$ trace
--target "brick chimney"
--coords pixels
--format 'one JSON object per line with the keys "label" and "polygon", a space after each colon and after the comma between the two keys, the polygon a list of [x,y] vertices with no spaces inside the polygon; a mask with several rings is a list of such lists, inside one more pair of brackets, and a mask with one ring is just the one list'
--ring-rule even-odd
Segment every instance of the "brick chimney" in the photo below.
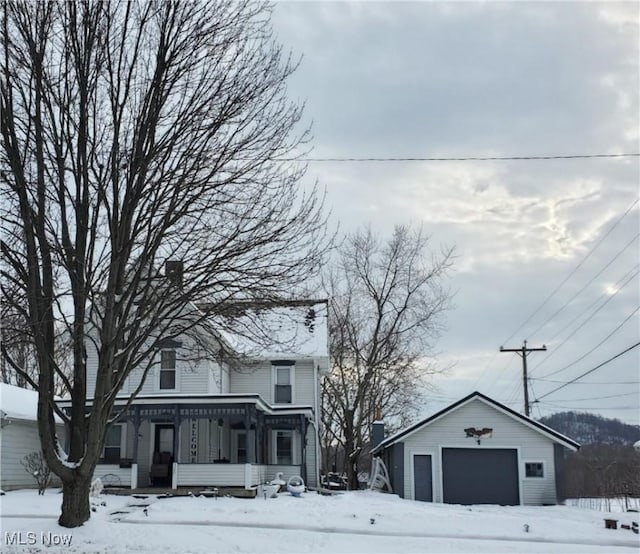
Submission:
{"label": "brick chimney", "polygon": [[183,282],[184,267],[182,261],[173,261],[167,260],[165,263],[165,276],[175,285],[182,288]]}
{"label": "brick chimney", "polygon": [[384,433],[385,435],[384,426],[385,428],[384,422],[382,419],[381,408],[378,406],[375,411],[374,417],[374,421],[372,425],[372,447],[374,448],[384,440]]}

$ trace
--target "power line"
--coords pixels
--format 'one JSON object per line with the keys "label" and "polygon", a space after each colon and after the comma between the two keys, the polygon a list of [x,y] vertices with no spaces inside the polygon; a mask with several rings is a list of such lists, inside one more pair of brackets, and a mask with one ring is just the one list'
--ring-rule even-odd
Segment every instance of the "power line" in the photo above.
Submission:
{"label": "power line", "polygon": [[[640,384],[640,381],[625,381],[621,382],[607,381],[602,381],[600,382],[577,382],[573,384],[578,385],[587,385],[591,386],[596,385],[633,385]],[[531,381],[539,381],[551,383],[565,383],[567,380],[556,380],[540,378],[530,378]]]}
{"label": "power line", "polygon": [[619,353],[584,373],[547,393],[539,397],[536,402],[556,392],[580,379],[593,372],[621,356],[627,353],[637,347],[640,346],[640,342],[638,342]]}
{"label": "power line", "polygon": [[[560,350],[567,342],[571,338],[590,321],[594,318],[597,313],[616,297],[618,293],[626,287],[634,278],[639,273],[636,271],[618,288],[613,293],[609,295],[605,301],[592,312],[585,320],[566,336],[564,340],[559,344],[537,364],[530,369],[534,370],[540,366]],[[559,333],[556,333],[554,337],[557,337]],[[543,375],[543,377],[548,377],[548,375]],[[559,331],[562,332],[564,328]],[[574,319],[571,323],[576,320]]]}
{"label": "power line", "polygon": [[574,365],[586,357],[603,344],[625,324],[632,317],[640,310],[640,306],[639,306],[612,331],[602,340],[590,350],[577,359],[571,363],[565,366],[542,377],[549,377],[557,374]]}
{"label": "power line", "polygon": [[[536,365],[531,369],[534,370],[555,354],[579,331],[598,313],[611,301],[615,298],[615,296],[629,284],[637,274],[637,272],[629,277],[626,281],[599,306],[577,327],[560,343],[546,356]],[[557,370],[556,372],[545,375],[542,377],[547,377],[558,372]]]}
{"label": "power line", "polygon": [[626,244],[622,250],[621,250],[606,264],[581,288],[564,304],[555,312],[550,316],[532,332],[528,334],[530,338],[534,336],[550,321],[560,313],[578,296],[592,283],[619,257],[640,237],[640,231]]}
{"label": "power line", "polygon": [[635,200],[622,215],[609,229],[594,245],[586,255],[563,280],[528,317],[503,343],[507,343],[541,310],[558,291],[577,271],[588,259],[596,249],[638,203],[640,199],[636,198]]}
{"label": "power line", "polygon": [[[630,406],[620,406],[604,407],[601,405],[597,406],[593,406],[589,407],[581,406],[578,408],[581,410],[604,410],[608,411],[613,410],[622,410],[620,411],[629,410],[638,410],[638,405]],[[557,409],[574,410],[579,409],[575,406],[568,406],[545,402],[540,402],[540,404],[548,408]]]}
{"label": "power line", "polygon": [[[588,306],[584,310],[578,314],[567,324],[556,332],[552,337],[546,341],[550,343],[564,331],[568,328],[601,301],[600,300],[606,296],[607,300],[613,297],[629,283],[640,271],[640,265],[636,265],[615,283],[613,293],[609,293],[606,291],[601,294]],[[591,319],[600,308],[590,315],[585,322]],[[606,305],[607,301],[602,304]]]}
{"label": "power line", "polygon": [[526,156],[478,156],[456,157],[341,157],[311,157],[289,158],[275,158],[274,161],[297,161],[315,163],[317,162],[322,163],[328,162],[332,163],[391,162],[438,162],[461,161],[506,161],[551,160],[592,159],[604,159],[634,157],[640,157],[640,153],[617,153],[613,154],[587,154],[565,155],[556,155],[538,156],[534,155]]}
{"label": "power line", "polygon": [[625,393],[612,395],[593,397],[583,398],[569,399],[555,400],[555,403],[568,402],[576,402],[592,400],[602,400],[607,399],[624,397],[633,396],[638,396],[639,392],[632,392],[630,393]]}

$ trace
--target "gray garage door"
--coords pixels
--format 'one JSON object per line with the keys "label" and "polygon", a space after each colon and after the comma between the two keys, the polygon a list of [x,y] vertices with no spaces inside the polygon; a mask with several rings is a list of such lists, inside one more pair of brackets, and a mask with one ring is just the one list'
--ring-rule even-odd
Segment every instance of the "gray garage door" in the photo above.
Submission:
{"label": "gray garage door", "polygon": [[515,505],[519,504],[519,499],[517,451],[513,449],[468,449],[446,448],[442,450],[443,478],[443,495],[445,503],[466,504],[488,504]]}

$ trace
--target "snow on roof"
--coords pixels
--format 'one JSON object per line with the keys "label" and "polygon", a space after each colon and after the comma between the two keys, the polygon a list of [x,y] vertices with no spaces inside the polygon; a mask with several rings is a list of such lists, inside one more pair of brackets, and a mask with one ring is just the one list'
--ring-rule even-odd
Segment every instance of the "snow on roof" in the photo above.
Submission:
{"label": "snow on roof", "polygon": [[[0,410],[9,418],[31,421],[37,421],[37,415],[38,395],[37,391],[22,388],[12,385],[4,383],[0,383]],[[61,422],[58,416],[56,416],[56,421]]]}
{"label": "snow on roof", "polygon": [[327,302],[319,301],[303,305],[272,307],[235,319],[233,330],[219,331],[223,338],[237,353],[245,356],[272,359],[283,358],[328,357]]}
{"label": "snow on roof", "polygon": [[37,414],[38,392],[22,388],[4,383],[0,383],[0,408],[8,417],[33,421],[37,421]]}

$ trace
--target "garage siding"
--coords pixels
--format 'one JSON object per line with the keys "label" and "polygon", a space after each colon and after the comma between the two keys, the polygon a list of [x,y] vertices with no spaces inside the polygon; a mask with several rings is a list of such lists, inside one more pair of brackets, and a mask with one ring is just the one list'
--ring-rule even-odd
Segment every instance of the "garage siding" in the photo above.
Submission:
{"label": "garage siding", "polygon": [[[404,439],[404,497],[412,499],[414,495],[411,468],[414,453],[433,452],[434,475],[433,494],[435,502],[442,502],[441,459],[441,447],[476,448],[519,448],[519,476],[522,494],[522,503],[527,505],[556,504],[556,492],[554,466],[554,442],[543,435],[476,398],[410,435]],[[469,427],[482,428],[493,428],[492,438],[483,439],[478,446],[475,439],[465,437],[464,429]],[[524,462],[542,462],[544,466],[544,478],[525,478]]]}

